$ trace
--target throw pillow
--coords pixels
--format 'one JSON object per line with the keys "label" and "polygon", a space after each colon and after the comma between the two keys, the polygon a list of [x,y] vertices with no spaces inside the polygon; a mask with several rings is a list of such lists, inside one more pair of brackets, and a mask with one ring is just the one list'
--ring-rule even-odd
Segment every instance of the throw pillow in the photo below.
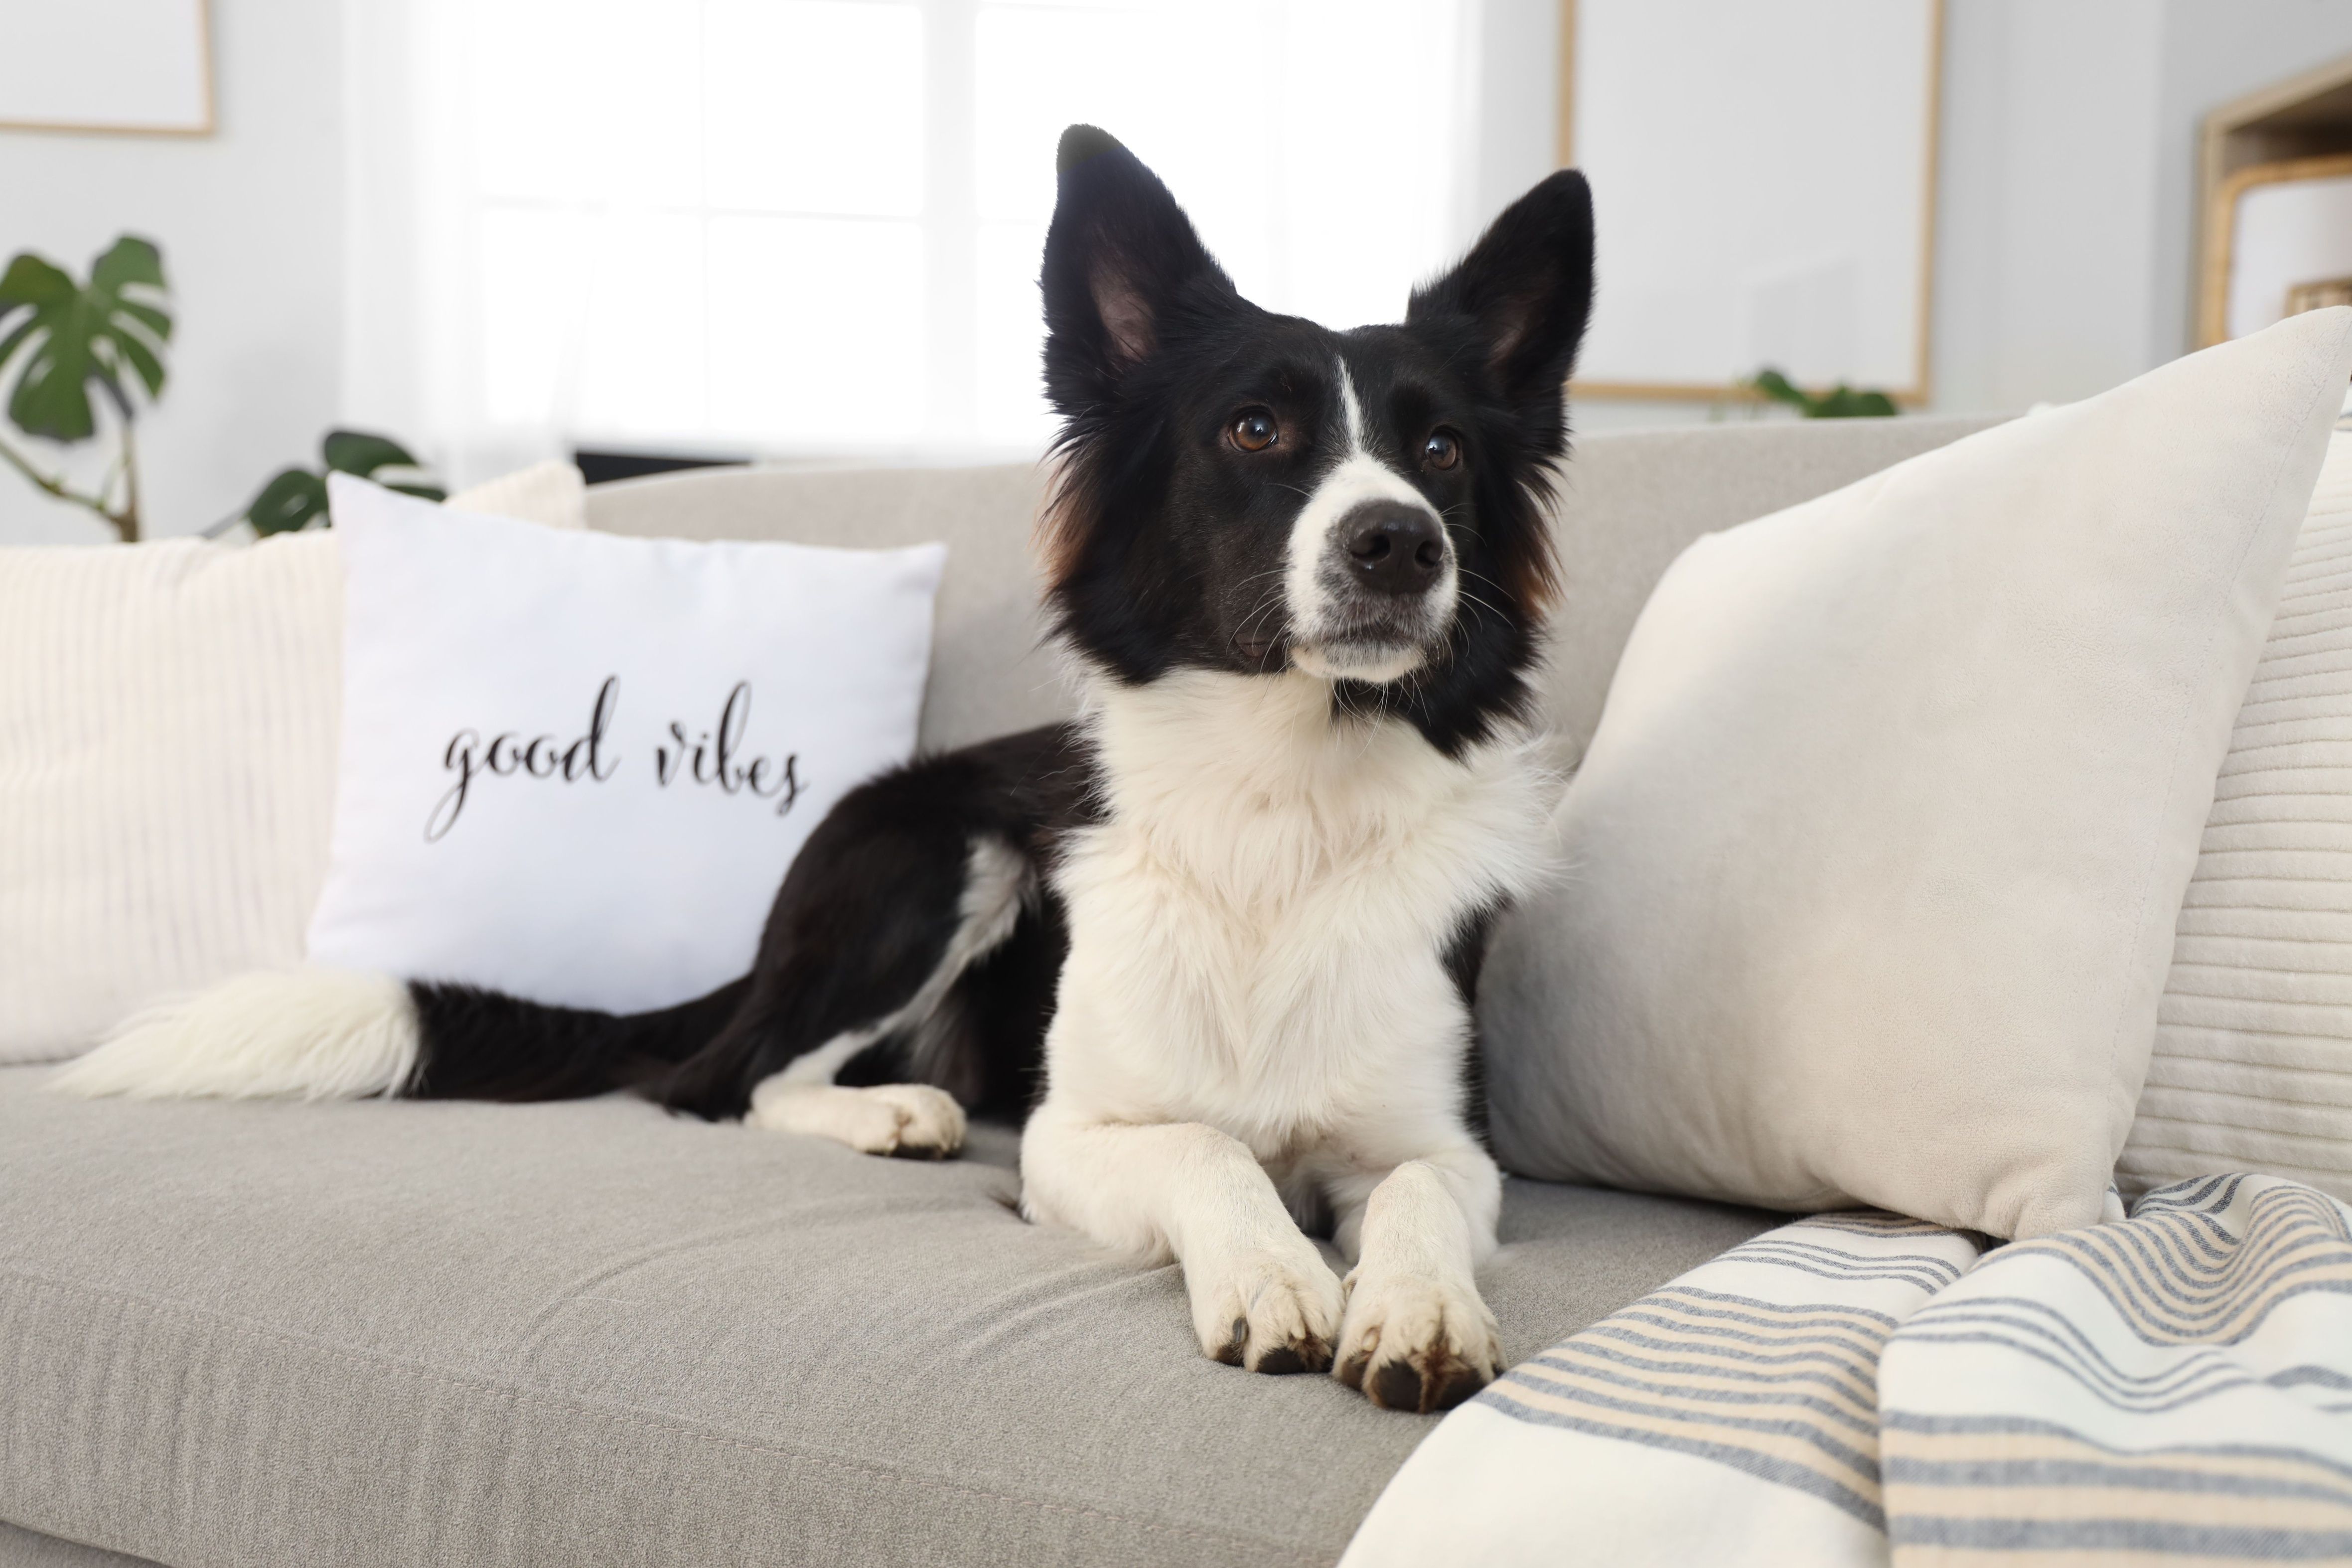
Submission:
{"label": "throw pillow", "polygon": [[[0,549],[0,1063],[56,1060],[78,1053],[140,1009],[249,969],[297,962],[326,868],[341,706],[341,571],[334,536],[316,530],[239,547],[182,538],[136,546]],[[551,463],[454,497],[453,504],[581,529],[585,513],[577,469]]]}
{"label": "throw pillow", "polygon": [[543,1002],[629,1012],[689,999],[745,972],[782,876],[808,832],[847,789],[912,755],[928,665],[932,605],[946,554],[938,544],[888,551],[572,535],[452,514],[359,480],[335,476],[329,496],[346,567],[343,737],[330,873],[310,930],[310,958],[330,966],[482,985]]}
{"label": "throw pillow", "polygon": [[445,503],[451,511],[503,517],[574,530],[586,528],[586,487],[582,471],[573,464],[559,460],[548,460],[455,493]]}
{"label": "throw pillow", "polygon": [[2147,1081],[2117,1171],[2124,1186],[2135,1192],[2186,1177],[2251,1169],[2291,1176],[2352,1201],[2352,433],[2336,433],[2290,561],[2281,601],[2239,716],[2179,921]]}
{"label": "throw pillow", "polygon": [[1626,646],[1591,747],[1557,815],[1567,874],[1502,925],[1480,998],[1498,1153],[1512,1169],[1803,1210],[1867,1204],[2005,1238],[2095,1223],[2139,1092],[2178,913],[2221,765],[2352,366],[2352,309],[2336,308],[2178,361],[2104,395],[1980,433],[1832,495],[1696,542],[1660,582]]}

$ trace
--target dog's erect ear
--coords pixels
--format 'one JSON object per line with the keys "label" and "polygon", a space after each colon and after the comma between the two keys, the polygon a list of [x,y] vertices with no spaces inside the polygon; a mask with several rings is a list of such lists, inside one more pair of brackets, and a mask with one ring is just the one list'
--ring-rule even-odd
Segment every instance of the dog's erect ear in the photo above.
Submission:
{"label": "dog's erect ear", "polygon": [[1117,140],[1091,125],[1072,125],[1062,135],[1057,152],[1058,197],[1045,250],[1042,283],[1048,335],[1045,356],[1048,393],[1064,414],[1074,413],[1111,397],[1129,371],[1164,344],[1188,316],[1235,299],[1233,286],[1201,243],[1192,225],[1161,182]]}
{"label": "dog's erect ear", "polygon": [[1587,324],[1592,295],[1593,227],[1590,188],[1580,172],[1570,170],[1552,173],[1498,215],[1459,267],[1412,295],[1407,322],[1465,321],[1485,350],[1506,397],[1522,409],[1549,403],[1555,410]]}

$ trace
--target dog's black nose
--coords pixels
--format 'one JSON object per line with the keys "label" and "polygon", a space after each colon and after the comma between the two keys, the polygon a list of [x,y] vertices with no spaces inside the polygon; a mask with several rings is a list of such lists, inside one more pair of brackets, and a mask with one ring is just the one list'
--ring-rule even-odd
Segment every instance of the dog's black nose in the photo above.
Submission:
{"label": "dog's black nose", "polygon": [[1339,529],[1358,581],[1376,591],[1401,594],[1421,592],[1431,586],[1445,560],[1445,545],[1437,520],[1424,509],[1395,501],[1376,501],[1355,507],[1341,518]]}

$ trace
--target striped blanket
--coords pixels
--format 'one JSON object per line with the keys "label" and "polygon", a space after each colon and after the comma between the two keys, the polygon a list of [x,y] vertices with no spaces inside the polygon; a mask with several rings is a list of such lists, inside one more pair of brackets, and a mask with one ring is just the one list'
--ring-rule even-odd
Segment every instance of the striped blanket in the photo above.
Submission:
{"label": "striped blanket", "polygon": [[2352,1561],[2352,1208],[2280,1177],[2233,1176],[2184,1181],[2142,1197],[2127,1219],[1983,1251],[1981,1238],[1876,1213],[1820,1215],[1756,1238],[1523,1364],[1441,1423],[1387,1489],[1358,1532],[1341,1566],[1751,1564],[2205,1563]]}

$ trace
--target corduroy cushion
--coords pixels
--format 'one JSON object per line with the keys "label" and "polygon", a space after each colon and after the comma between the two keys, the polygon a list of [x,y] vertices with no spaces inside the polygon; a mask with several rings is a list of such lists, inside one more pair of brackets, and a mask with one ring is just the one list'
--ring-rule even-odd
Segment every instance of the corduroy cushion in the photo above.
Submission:
{"label": "corduroy cushion", "polygon": [[2126,1188],[2138,1190],[2189,1176],[2250,1169],[2287,1176],[2352,1201],[2352,431],[2336,434],[2288,569],[2284,591],[2239,716],[2178,925],[2147,1078],[2117,1171]]}
{"label": "corduroy cushion", "polygon": [[[240,547],[184,538],[129,547],[0,549],[0,1062],[52,1060],[78,1053],[140,1008],[251,969],[297,963],[326,869],[341,717],[341,573],[335,537],[314,530]],[[452,507],[573,529],[584,527],[583,486],[570,464],[544,464],[454,497]]]}

